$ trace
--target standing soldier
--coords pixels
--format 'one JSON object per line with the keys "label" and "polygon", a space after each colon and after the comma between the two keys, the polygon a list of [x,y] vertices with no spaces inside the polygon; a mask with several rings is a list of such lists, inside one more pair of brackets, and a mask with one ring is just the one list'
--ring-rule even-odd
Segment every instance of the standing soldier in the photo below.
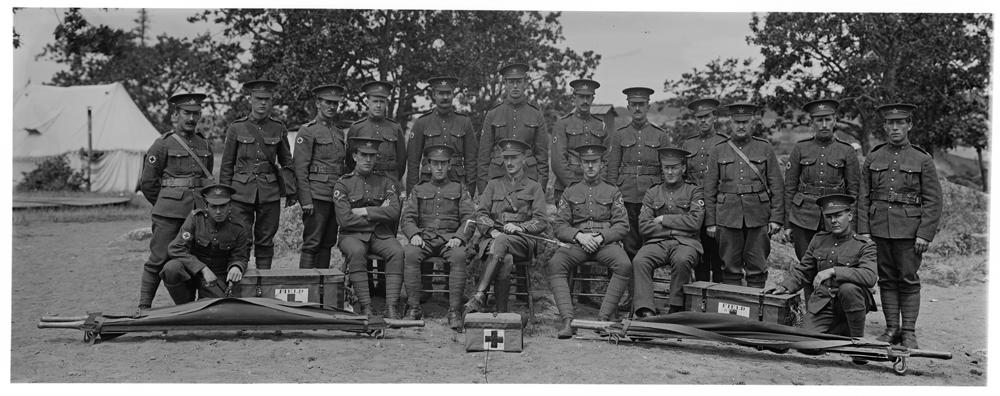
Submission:
{"label": "standing soldier", "polygon": [[[368,108],[368,116],[353,123],[348,130],[347,138],[361,137],[378,139],[386,142],[379,147],[380,151],[374,167],[374,172],[391,176],[395,180],[400,181],[406,169],[406,152],[404,135],[401,126],[389,116],[388,112],[390,91],[395,87],[390,82],[372,81],[365,84],[361,88],[366,97],[365,102]],[[352,157],[348,157],[347,162],[351,170],[355,165]]]}
{"label": "standing soldier", "polygon": [[449,308],[447,316],[450,328],[461,332],[463,315],[462,308],[466,278],[466,250],[463,246],[470,235],[458,231],[470,229],[462,226],[471,219],[475,208],[465,184],[449,179],[448,175],[453,162],[454,149],[450,144],[428,145],[424,154],[431,172],[431,179],[415,186],[402,208],[401,230],[410,242],[404,249],[404,281],[406,285],[409,308],[406,319],[418,319],[422,316],[421,301],[421,262],[428,257],[445,257],[450,264],[449,281]]}
{"label": "standing soldier", "polygon": [[200,133],[196,133],[196,127],[202,115],[202,102],[207,96],[200,93],[178,93],[168,99],[172,112],[173,130],[156,139],[146,153],[146,160],[139,183],[143,195],[152,205],[152,237],[150,241],[150,255],[143,267],[140,283],[139,309],[150,308],[161,280],[160,274],[167,259],[168,246],[177,234],[189,213],[194,209],[204,207],[204,202],[197,190],[212,182],[213,157],[210,144]]}
{"label": "standing soldier", "polygon": [[[714,146],[728,138],[714,129],[717,121],[716,110],[720,104],[718,100],[711,98],[693,100],[686,106],[692,111],[697,123],[699,133],[684,139],[681,148],[691,153],[691,157],[687,162],[687,177],[690,182],[702,187],[704,176],[707,172],[709,152]],[[708,235],[704,225],[700,232],[701,245],[704,251],[699,262],[695,267],[695,280],[721,282],[722,278],[723,266],[716,240]]]}
{"label": "standing soldier", "polygon": [[619,243],[626,236],[628,229],[627,215],[620,191],[601,179],[605,146],[601,144],[588,144],[574,148],[582,164],[583,180],[569,187],[559,202],[557,215],[553,224],[556,237],[561,241],[574,244],[567,247],[559,248],[549,262],[549,281],[562,321],[562,326],[556,336],[561,339],[570,338],[574,334],[571,324],[574,314],[568,277],[577,265],[588,260],[596,260],[611,269],[613,274],[606,290],[598,315],[598,321],[608,321],[617,309],[619,301],[627,288],[632,274],[632,267],[627,255]]}
{"label": "standing soldier", "polygon": [[684,310],[684,285],[691,282],[692,271],[703,251],[698,235],[704,218],[704,203],[701,187],[683,179],[686,169],[685,159],[691,154],[683,149],[661,148],[658,153],[663,175],[663,182],[645,193],[639,218],[640,232],[647,240],[633,260],[635,295],[633,311],[639,317],[647,317],[655,315],[653,280],[654,269],[666,265],[670,266],[669,314]]}
{"label": "standing soldier", "polygon": [[248,92],[252,112],[247,116],[236,120],[227,128],[220,172],[220,183],[232,186],[236,191],[232,198],[234,218],[253,230],[255,264],[258,269],[270,269],[273,256],[273,239],[278,229],[280,210],[280,198],[283,193],[286,197],[286,207],[295,204],[294,189],[285,186],[294,186],[294,172],[292,168],[292,159],[285,124],[271,116],[274,92],[278,84],[269,80],[255,80],[243,84],[243,89]]}
{"label": "standing soldier", "polygon": [[317,117],[300,128],[296,141],[296,148],[293,158],[303,219],[303,239],[299,264],[299,268],[329,268],[331,249],[336,243],[338,227],[333,207],[333,189],[336,182],[346,171],[347,150],[343,133],[335,124],[334,118],[337,113],[339,105],[343,102],[346,88],[340,85],[331,84],[316,87],[312,91],[316,96]]}
{"label": "standing soldier", "polygon": [[246,269],[251,241],[249,230],[242,224],[231,217],[231,196],[236,192],[232,187],[220,184],[204,187],[200,194],[207,203],[206,208],[192,211],[185,220],[178,235],[169,244],[169,258],[161,273],[164,284],[175,304],[183,304],[194,301],[196,290],[200,298],[214,298],[225,297],[226,283],[233,284],[240,282]]}
{"label": "standing soldier", "polygon": [[911,144],[908,135],[912,127],[912,115],[917,106],[909,104],[888,104],[877,109],[885,120],[884,127],[888,136],[888,142],[872,148],[862,167],[858,231],[865,236],[872,236],[877,248],[878,282],[886,327],[885,333],[878,337],[879,341],[899,343],[908,348],[918,348],[915,333],[915,326],[919,311],[921,286],[918,274],[923,254],[937,232],[942,208],[942,193],[932,155]]}
{"label": "standing soldier", "polygon": [[494,290],[498,312],[507,312],[510,282],[509,277],[514,264],[514,258],[528,259],[535,246],[535,240],[525,235],[539,235],[546,229],[545,195],[540,183],[526,176],[525,165],[532,149],[526,142],[506,138],[497,144],[506,171],[505,175],[491,179],[480,195],[475,218],[484,237],[480,243],[480,254],[487,255],[475,294],[464,307],[467,313],[481,311],[485,302],[485,293],[495,277],[496,283]]}
{"label": "standing soldier", "polygon": [[431,171],[422,158],[426,146],[441,144],[451,146],[454,152],[448,178],[466,185],[466,191],[472,196],[476,186],[477,141],[470,117],[454,110],[453,100],[458,81],[457,77],[435,77],[428,80],[434,102],[435,108],[426,112],[414,121],[407,144],[407,168],[411,170],[407,175],[407,192],[411,190],[421,181],[430,179]]}
{"label": "standing soldier", "polygon": [[649,123],[646,117],[649,107],[649,100],[654,90],[644,87],[626,88],[623,92],[627,97],[628,110],[632,116],[631,123],[618,129],[610,138],[607,180],[613,184],[618,186],[623,196],[629,219],[629,232],[624,241],[624,248],[631,259],[643,244],[638,233],[639,228],[638,219],[644,193],[660,181],[660,171],[657,149],[669,145],[669,135],[662,129]]}
{"label": "standing soldier", "polygon": [[866,313],[875,309],[875,301],[869,289],[876,284],[876,246],[869,239],[858,236],[851,227],[855,199],[850,195],[832,194],[818,198],[817,203],[826,222],[825,231],[816,234],[800,262],[794,266],[784,281],[766,292],[773,294],[785,294],[798,292],[806,284],[812,285],[814,290],[808,300],[804,327],[808,330],[860,338],[864,336]]}
{"label": "standing soldier", "polygon": [[520,63],[512,63],[501,68],[499,72],[503,79],[504,90],[506,95],[502,102],[488,111],[484,120],[478,148],[478,172],[477,189],[481,194],[488,180],[506,175],[503,157],[498,143],[505,139],[519,140],[531,145],[523,166],[526,175],[540,184],[543,189],[547,187],[549,169],[548,160],[549,139],[543,114],[539,108],[529,102],[525,95],[528,84],[527,75],[528,65]]}
{"label": "standing soldier", "polygon": [[725,284],[740,285],[745,278],[748,287],[763,288],[767,279],[766,260],[770,251],[770,235],[780,230],[784,215],[782,202],[783,182],[774,150],[768,141],[751,135],[758,107],[752,104],[737,103],[726,106],[730,113],[732,134],[730,138],[712,148],[703,185],[706,205],[706,219],[707,233],[718,240],[720,255],[725,266],[722,279]]}
{"label": "standing soldier", "polygon": [[590,113],[591,106],[594,100],[595,90],[601,86],[598,82],[587,79],[578,79],[569,83],[574,90],[574,99],[575,111],[562,116],[554,125],[552,135],[551,166],[556,179],[554,183],[554,196],[555,202],[560,202],[560,197],[566,188],[582,180],[583,176],[579,157],[574,148],[582,146],[595,144],[607,146],[607,135],[604,123],[602,119]]}
{"label": "standing soldier", "polygon": [[401,185],[389,175],[373,172],[383,140],[372,138],[356,137],[349,139],[356,165],[353,171],[344,175],[336,184],[333,192],[334,206],[340,230],[339,247],[344,255],[347,266],[348,278],[352,284],[363,314],[373,315],[367,270],[367,253],[372,252],[386,260],[386,317],[393,319],[397,318],[396,306],[403,282],[403,248],[396,239],[396,231],[400,213]]}
{"label": "standing soldier", "polygon": [[[786,225],[789,227],[797,259],[801,260],[812,238],[822,226],[822,217],[816,199],[822,196],[832,194],[846,194],[856,199],[859,186],[860,171],[856,151],[851,145],[834,136],[834,128],[839,101],[827,99],[812,101],[803,106],[803,110],[810,114],[815,135],[800,141],[794,146],[789,156],[784,181],[784,198],[787,218]],[[812,293],[807,286],[807,296]]]}

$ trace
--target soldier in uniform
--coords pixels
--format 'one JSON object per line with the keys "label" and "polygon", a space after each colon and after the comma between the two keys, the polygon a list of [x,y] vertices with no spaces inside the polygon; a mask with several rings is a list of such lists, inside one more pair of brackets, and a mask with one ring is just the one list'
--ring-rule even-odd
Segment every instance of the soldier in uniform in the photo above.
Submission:
{"label": "soldier in uniform", "polygon": [[851,145],[833,136],[839,102],[831,99],[823,99],[810,102],[803,106],[803,110],[810,114],[815,135],[800,141],[794,146],[789,156],[784,179],[784,198],[787,219],[786,224],[790,231],[797,259],[801,260],[812,238],[822,226],[820,210],[816,203],[818,197],[831,194],[844,194],[857,198],[860,174],[856,151]]}
{"label": "soldier in uniform", "polygon": [[[391,176],[395,180],[401,180],[406,168],[406,152],[404,135],[401,126],[388,115],[389,98],[391,90],[395,87],[390,83],[381,81],[372,81],[363,85],[361,89],[365,93],[368,116],[353,123],[348,130],[347,138],[361,137],[378,139],[386,142],[379,147],[380,152],[374,167],[374,172]],[[353,157],[348,157],[347,162],[350,169],[354,167]]]}
{"label": "soldier in uniform", "polygon": [[[691,157],[687,162],[687,178],[690,182],[702,187],[704,176],[707,172],[709,152],[714,146],[728,138],[714,129],[717,121],[716,111],[720,104],[718,100],[711,98],[705,98],[692,101],[686,106],[691,110],[696,121],[699,133],[686,138],[681,145],[682,149],[691,153]],[[704,226],[700,232],[700,239],[704,253],[694,269],[696,281],[710,281],[721,282],[723,269],[723,265],[716,240],[708,235]]]}
{"label": "soldier in uniform", "polygon": [[233,196],[233,217],[253,229],[255,265],[259,269],[270,269],[273,256],[274,237],[278,229],[280,210],[280,200],[283,189],[286,197],[286,206],[295,205],[294,176],[291,153],[284,123],[272,117],[274,91],[278,84],[269,80],[255,80],[243,84],[243,89],[248,91],[251,108],[250,114],[233,122],[227,129],[220,173],[220,183],[232,186],[237,191]]}
{"label": "soldier in uniform", "polygon": [[923,254],[937,232],[942,208],[942,193],[932,155],[909,142],[908,136],[912,126],[912,115],[917,106],[909,104],[891,104],[881,106],[877,109],[885,120],[884,126],[889,141],[873,148],[863,164],[860,191],[858,232],[865,236],[872,236],[877,247],[878,281],[883,312],[886,320],[886,331],[877,340],[901,344],[908,348],[917,348],[915,326],[919,311],[921,286],[918,273]]}
{"label": "soldier in uniform", "polygon": [[329,84],[316,87],[311,90],[316,96],[317,117],[301,127],[298,134],[293,159],[303,220],[303,239],[299,264],[299,268],[329,268],[331,249],[336,243],[338,226],[333,208],[333,188],[336,182],[346,171],[347,148],[343,133],[335,124],[334,118],[340,105],[345,99],[346,88],[340,85]]}
{"label": "soldier in uniform", "polygon": [[629,232],[624,241],[624,247],[630,258],[634,257],[643,242],[638,233],[639,228],[638,219],[644,193],[660,181],[660,171],[657,149],[669,145],[669,136],[664,130],[648,122],[646,117],[649,107],[650,97],[654,90],[643,87],[626,88],[623,92],[627,97],[628,110],[632,116],[631,123],[618,129],[610,138],[609,147],[607,180],[618,187],[622,193],[629,220]]}
{"label": "soldier in uniform", "polygon": [[523,167],[526,175],[540,184],[543,188],[547,187],[549,168],[548,160],[549,140],[544,118],[540,109],[528,101],[525,91],[528,86],[527,73],[528,65],[520,63],[511,63],[500,69],[506,96],[503,101],[488,111],[484,119],[478,149],[478,170],[477,189],[481,194],[489,180],[505,175],[505,165],[498,142],[505,139],[515,139],[529,144],[531,148],[527,154]]}
{"label": "soldier in uniform", "polygon": [[485,293],[495,277],[496,284],[494,289],[498,312],[508,312],[509,277],[514,265],[514,258],[530,259],[535,246],[535,241],[520,234],[539,235],[546,229],[545,195],[541,184],[526,176],[525,165],[532,152],[531,146],[521,140],[505,139],[498,143],[502,160],[506,171],[505,175],[491,179],[480,195],[476,212],[474,217],[484,238],[480,241],[480,252],[486,256],[476,292],[464,307],[467,313],[481,311],[485,302]]}
{"label": "soldier in uniform", "polygon": [[619,242],[624,238],[628,230],[627,214],[621,194],[618,189],[602,180],[603,157],[607,149],[603,144],[588,144],[574,148],[582,163],[583,180],[570,186],[560,200],[553,226],[556,237],[563,242],[572,243],[570,247],[559,248],[549,262],[549,281],[562,321],[557,337],[563,339],[572,337],[573,331],[571,324],[574,314],[568,277],[580,263],[589,260],[596,260],[611,269],[613,274],[605,293],[598,315],[598,320],[607,322],[616,311],[620,300],[629,283],[632,272],[631,262]]}
{"label": "soldier in uniform", "polygon": [[730,138],[711,149],[703,186],[706,211],[706,230],[710,237],[717,238],[721,257],[725,266],[722,282],[726,284],[740,285],[745,278],[748,287],[763,288],[767,278],[766,260],[770,250],[769,235],[779,231],[784,218],[782,199],[783,182],[776,156],[769,141],[752,136],[753,119],[759,107],[751,104],[737,103],[726,106],[730,113],[732,134]]}
{"label": "soldier in uniform", "polygon": [[647,240],[633,260],[633,271],[635,286],[635,297],[632,310],[639,318],[656,315],[653,292],[653,275],[655,268],[670,265],[669,313],[684,311],[683,285],[691,282],[692,272],[703,250],[699,235],[703,221],[705,208],[701,187],[684,180],[687,166],[685,162],[690,153],[682,149],[672,148],[660,148],[659,159],[663,174],[663,182],[645,193],[639,219],[640,232]]}
{"label": "soldier in uniform", "polygon": [[164,284],[175,304],[182,304],[194,301],[196,290],[200,298],[216,298],[225,296],[225,283],[236,284],[241,280],[247,266],[251,241],[249,230],[231,216],[231,196],[235,194],[235,189],[226,185],[218,184],[202,188],[201,194],[207,203],[207,208],[194,210],[188,215],[181,228],[179,233],[171,242],[168,249],[169,259],[165,264],[160,274]]}
{"label": "soldier in uniform", "polygon": [[407,192],[411,191],[420,181],[429,180],[431,171],[422,155],[426,146],[442,144],[451,146],[454,152],[448,178],[466,185],[466,190],[471,196],[475,191],[476,183],[477,141],[471,118],[465,114],[455,111],[453,103],[455,89],[458,83],[458,77],[435,77],[428,80],[434,102],[435,108],[426,112],[415,120],[408,138],[407,168],[411,170],[407,175]]}
{"label": "soldier in uniform", "polygon": [[422,315],[421,304],[421,264],[425,258],[436,256],[445,257],[450,264],[449,281],[449,309],[447,315],[450,329],[461,331],[463,327],[463,314],[462,310],[466,277],[466,243],[469,235],[463,231],[469,229],[463,225],[472,218],[475,207],[465,184],[448,179],[455,151],[451,144],[427,145],[424,155],[431,171],[431,179],[414,187],[402,207],[401,230],[410,243],[404,247],[404,281],[406,286],[409,308],[406,319],[420,319]]}
{"label": "soldier in uniform", "polygon": [[594,100],[595,90],[601,86],[598,82],[587,79],[578,79],[569,83],[573,90],[575,111],[563,116],[554,124],[552,134],[551,166],[555,176],[554,189],[554,198],[556,202],[560,202],[560,198],[565,188],[583,180],[583,175],[579,157],[574,148],[582,146],[595,144],[607,146],[607,135],[604,123],[602,119],[590,113],[590,109]]}
{"label": "soldier in uniform", "polygon": [[150,241],[150,255],[143,267],[140,283],[139,309],[150,308],[161,280],[160,273],[167,258],[168,246],[177,234],[189,213],[194,209],[204,207],[204,202],[196,190],[212,181],[213,156],[210,145],[203,135],[196,133],[196,127],[202,115],[202,102],[207,96],[200,93],[178,93],[168,98],[172,111],[172,118],[175,129],[156,139],[147,152],[139,184],[140,189],[144,196],[152,205],[152,237]]}
{"label": "soldier in uniform", "polygon": [[825,220],[825,231],[818,232],[811,241],[802,259],[781,283],[766,293],[783,294],[796,293],[807,284],[811,284],[814,290],[808,300],[804,327],[809,330],[858,338],[863,337],[867,312],[875,310],[875,302],[870,290],[876,284],[876,248],[873,242],[856,234],[851,226],[855,201],[852,196],[841,194],[831,194],[816,199]]}
{"label": "soldier in uniform", "polygon": [[344,175],[335,185],[333,193],[335,211],[340,230],[339,246],[347,264],[347,274],[364,314],[373,315],[368,285],[367,254],[371,251],[386,260],[386,317],[394,319],[398,317],[396,307],[403,281],[403,248],[396,239],[396,231],[400,213],[401,186],[398,181],[387,175],[373,171],[380,152],[379,146],[384,141],[375,138],[355,137],[349,139],[356,165],[353,171]]}

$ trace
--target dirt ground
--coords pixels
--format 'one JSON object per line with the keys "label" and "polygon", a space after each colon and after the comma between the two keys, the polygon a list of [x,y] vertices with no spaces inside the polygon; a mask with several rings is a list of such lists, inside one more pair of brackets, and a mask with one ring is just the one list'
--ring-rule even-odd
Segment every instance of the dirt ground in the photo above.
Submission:
{"label": "dirt ground", "polygon": [[[858,367],[841,355],[809,356],[793,353],[781,355],[741,347],[693,340],[658,341],[653,343],[612,345],[585,331],[573,340],[556,340],[552,322],[535,324],[524,338],[524,353],[464,353],[464,336],[447,329],[439,296],[425,328],[392,330],[381,340],[340,332],[318,331],[290,331],[277,336],[270,332],[154,333],[130,334],[96,345],[84,344],[80,330],[36,329],[39,318],[46,315],[81,315],[88,311],[128,312],[134,309],[140,267],[147,254],[147,241],[133,241],[121,237],[130,231],[148,225],[147,221],[115,221],[96,223],[33,222],[13,227],[11,354],[11,382],[57,382],[172,383],[183,382],[234,383],[313,382],[408,383],[594,383],[697,384],[986,385],[986,284],[949,288],[925,286],[918,334],[922,348],[954,353],[953,360],[911,359],[907,376],[896,375],[885,361]],[[884,327],[880,313],[869,314],[867,334],[874,338]],[[162,286],[153,305],[171,304]]]}

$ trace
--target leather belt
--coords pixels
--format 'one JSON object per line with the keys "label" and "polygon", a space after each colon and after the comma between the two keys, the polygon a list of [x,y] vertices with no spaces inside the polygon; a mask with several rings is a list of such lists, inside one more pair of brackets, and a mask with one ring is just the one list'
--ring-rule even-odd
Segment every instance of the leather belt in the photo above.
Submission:
{"label": "leather belt", "polygon": [[918,205],[922,202],[921,197],[915,193],[908,193],[902,194],[894,192],[876,192],[871,195],[871,200],[878,200],[890,202],[907,204]]}
{"label": "leather belt", "polygon": [[[440,231],[443,230],[447,232],[453,232],[459,228],[459,224],[457,221],[432,219],[428,221],[422,221],[418,223],[418,227],[428,229]],[[423,215],[421,218],[423,219]]]}
{"label": "leather belt", "polygon": [[246,164],[242,166],[238,166],[236,170],[238,174],[239,173],[251,173],[255,174],[264,173],[273,173],[274,170],[270,163],[266,162],[251,164]]}
{"label": "leather belt", "polygon": [[822,196],[832,194],[844,193],[844,189],[842,185],[835,187],[829,187],[807,186],[801,186],[798,191],[804,194]]}
{"label": "leather belt", "polygon": [[591,232],[603,230],[610,228],[611,224],[610,222],[601,222],[589,220],[580,223],[576,225],[576,228],[586,231]]}
{"label": "leather belt", "polygon": [[764,192],[765,190],[762,182],[754,182],[747,184],[731,183],[733,182],[725,183],[726,182],[719,184],[719,192],[724,193],[740,194],[757,193]]}
{"label": "leather belt", "polygon": [[641,166],[624,166],[620,167],[620,173],[625,174],[655,175],[662,173],[660,167],[656,166]]}
{"label": "leather belt", "polygon": [[204,185],[203,178],[197,177],[188,177],[186,178],[165,178],[161,179],[160,184],[163,187],[200,187]]}

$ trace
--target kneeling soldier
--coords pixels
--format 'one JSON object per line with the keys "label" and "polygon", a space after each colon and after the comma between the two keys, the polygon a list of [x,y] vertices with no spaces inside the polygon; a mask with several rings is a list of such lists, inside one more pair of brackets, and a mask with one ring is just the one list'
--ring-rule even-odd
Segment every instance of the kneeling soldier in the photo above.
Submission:
{"label": "kneeling soldier", "polygon": [[632,269],[629,259],[620,242],[628,232],[628,219],[622,196],[618,188],[605,182],[600,178],[603,166],[603,157],[607,147],[598,144],[575,147],[581,161],[583,180],[566,189],[561,198],[554,226],[556,238],[575,245],[559,249],[549,262],[549,280],[563,323],[556,336],[561,339],[570,338],[574,332],[571,324],[573,313],[568,276],[578,264],[588,260],[596,260],[612,269],[613,274],[605,293],[598,315],[598,320],[607,321],[615,311],[622,295],[628,287]]}
{"label": "kneeling soldier", "polygon": [[421,263],[427,257],[444,256],[450,264],[449,281],[449,309],[448,314],[449,326],[458,332],[463,328],[462,317],[462,308],[466,278],[466,253],[463,247],[467,237],[462,226],[470,219],[475,209],[465,184],[449,179],[452,157],[455,151],[450,145],[428,145],[423,153],[431,173],[431,180],[416,185],[403,205],[400,231],[409,239],[410,244],[404,247],[404,279],[407,291],[409,309],[406,319],[418,319],[422,316],[421,303]]}
{"label": "kneeling soldier", "polygon": [[469,300],[465,307],[467,313],[481,311],[485,302],[485,294],[491,283],[496,278],[495,294],[498,312],[508,312],[509,277],[514,264],[514,257],[522,259],[531,259],[529,255],[535,246],[535,241],[523,234],[538,235],[546,229],[545,212],[545,194],[541,185],[536,181],[526,176],[524,167],[526,158],[531,152],[531,147],[523,141],[512,139],[504,139],[497,143],[506,174],[492,179],[485,186],[480,196],[475,218],[484,237],[480,243],[480,252],[488,257],[484,263],[475,295]]}
{"label": "kneeling soldier", "polygon": [[875,301],[870,289],[875,286],[877,280],[876,247],[873,242],[858,235],[851,228],[855,198],[842,194],[832,194],[816,199],[824,218],[826,232],[819,232],[812,239],[800,263],[790,271],[787,278],[776,287],[767,291],[772,294],[786,294],[796,292],[808,284],[813,284],[814,290],[807,301],[807,313],[805,319],[805,327],[810,330],[859,338],[864,336],[865,321],[867,312],[874,311]]}
{"label": "kneeling soldier", "polygon": [[703,250],[699,234],[704,219],[704,204],[701,186],[685,182],[686,158],[691,154],[685,150],[674,148],[662,148],[658,150],[663,182],[645,193],[639,216],[639,234],[648,241],[641,247],[633,261],[633,273],[635,281],[634,313],[641,318],[655,315],[652,275],[655,269],[665,265],[671,265],[669,313],[683,311],[683,286],[691,282],[692,272]]}
{"label": "kneeling soldier", "polygon": [[208,206],[204,209],[198,209],[191,212],[181,227],[180,231],[168,247],[168,260],[159,274],[175,304],[182,304],[194,301],[197,290],[200,298],[213,297],[223,297],[225,288],[218,282],[221,277],[227,282],[236,283],[240,281],[247,266],[249,250],[252,242],[249,230],[240,222],[234,220],[231,216],[231,196],[237,191],[228,185],[218,184],[203,188],[200,193]]}
{"label": "kneeling soldier", "polygon": [[352,284],[363,314],[373,315],[368,285],[367,254],[371,251],[386,260],[386,317],[397,319],[396,306],[402,286],[403,250],[396,238],[396,231],[400,213],[400,190],[399,182],[386,174],[373,172],[382,141],[378,139],[357,137],[348,139],[355,150],[352,155],[355,165],[354,171],[346,174],[336,183],[333,191],[334,207],[341,234],[338,245],[344,255],[348,271],[348,278]]}

